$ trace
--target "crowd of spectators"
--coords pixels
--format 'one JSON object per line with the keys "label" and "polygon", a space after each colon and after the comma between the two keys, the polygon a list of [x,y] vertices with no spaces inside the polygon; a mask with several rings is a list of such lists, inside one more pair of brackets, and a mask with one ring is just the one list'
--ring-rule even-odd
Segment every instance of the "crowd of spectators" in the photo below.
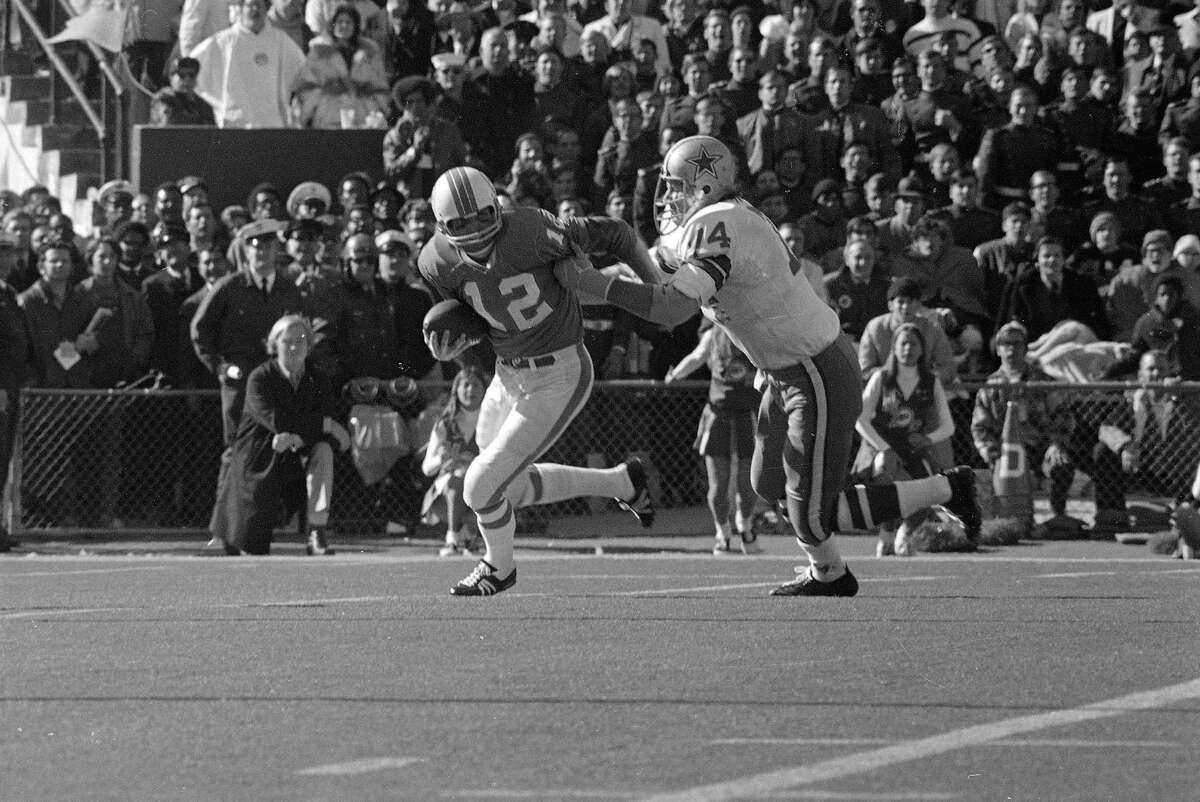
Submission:
{"label": "crowd of spectators", "polygon": [[[110,386],[154,367],[177,387],[229,385],[228,363],[244,375],[263,354],[223,355],[205,321],[206,295],[225,272],[279,271],[290,288],[243,335],[257,342],[280,313],[326,315],[326,345],[318,322],[314,353],[336,377],[351,378],[361,368],[342,364],[356,349],[336,343],[356,307],[375,296],[341,272],[358,259],[375,259],[390,302],[416,317],[394,329],[406,374],[421,378],[431,367],[414,327],[427,297],[410,265],[434,229],[426,196],[441,171],[467,163],[494,177],[505,204],[537,206],[561,215],[604,214],[627,219],[652,249],[656,238],[654,191],[663,152],[693,132],[715,136],[733,150],[744,195],[773,221],[859,347],[865,379],[893,353],[892,330],[917,325],[932,367],[952,397],[958,376],[985,377],[1003,366],[992,339],[1008,321],[1020,322],[1031,356],[1057,351],[1064,320],[1086,341],[1125,343],[1086,378],[1134,378],[1143,353],[1165,353],[1160,375],[1200,381],[1200,14],[1181,5],[1031,0],[851,0],[762,3],[608,0],[487,3],[301,0],[182,0],[178,27],[176,42],[133,42],[145,80],[162,85],[152,108],[155,123],[256,127],[385,128],[380,172],[349,173],[337,186],[249,187],[245,206],[212,209],[198,176],[163,184],[147,196],[120,181],[105,188],[97,234],[84,242],[47,192],[34,190],[8,200],[3,222],[12,284],[30,321],[35,381],[53,386]],[[670,333],[630,321],[611,309],[589,307],[588,324],[600,376],[661,378],[697,344],[695,320]],[[120,325],[103,326],[87,309],[112,309]]]}

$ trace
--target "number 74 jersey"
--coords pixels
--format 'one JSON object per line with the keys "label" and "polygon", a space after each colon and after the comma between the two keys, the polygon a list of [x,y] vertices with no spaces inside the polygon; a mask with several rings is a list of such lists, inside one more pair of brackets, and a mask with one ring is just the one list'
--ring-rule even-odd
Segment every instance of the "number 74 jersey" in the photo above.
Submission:
{"label": "number 74 jersey", "polygon": [[792,366],[821,352],[836,339],[840,331],[837,314],[815,293],[772,221],[741,198],[722,201],[702,208],[690,216],[681,228],[664,237],[659,247],[659,259],[676,268],[673,284],[683,293],[699,300],[704,315],[720,325],[758,368],[780,369]]}
{"label": "number 74 jersey", "polygon": [[443,299],[457,299],[467,304],[489,323],[494,350],[500,358],[533,356],[548,353],[582,341],[582,319],[578,297],[560,284],[553,274],[554,261],[572,254],[571,241],[577,242],[585,251],[619,249],[623,238],[620,221],[597,218],[561,220],[541,210],[518,209],[503,213],[502,226],[486,265],[480,267],[464,257],[438,232],[422,250],[417,264],[422,275]]}

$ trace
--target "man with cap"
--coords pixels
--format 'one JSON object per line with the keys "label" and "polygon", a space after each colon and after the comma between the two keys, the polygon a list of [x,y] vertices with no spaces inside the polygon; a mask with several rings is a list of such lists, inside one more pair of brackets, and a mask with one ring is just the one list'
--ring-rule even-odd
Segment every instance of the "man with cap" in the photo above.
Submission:
{"label": "man with cap", "polygon": [[[14,439],[19,419],[20,387],[33,376],[31,342],[25,318],[18,304],[17,292],[7,281],[16,263],[16,241],[12,238],[0,233],[0,495],[4,492],[8,479]],[[0,552],[7,552],[17,544],[9,538],[0,521]]]}
{"label": "man with cap", "polygon": [[331,193],[324,185],[316,181],[306,181],[299,184],[292,190],[287,199],[286,206],[288,216],[293,219],[302,219],[319,220],[330,208],[332,201]]}
{"label": "man with cap", "polygon": [[924,184],[913,174],[899,180],[894,198],[894,212],[891,216],[878,221],[875,225],[879,232],[879,246],[885,255],[894,257],[904,252],[911,243],[913,230],[917,222],[924,214],[926,207],[926,197]]}
{"label": "man with cap", "polygon": [[95,195],[95,204],[100,208],[103,218],[101,233],[111,235],[118,225],[132,218],[132,203],[136,190],[130,182],[123,179],[114,179],[100,186]]}
{"label": "man with cap", "polygon": [[425,378],[437,365],[424,342],[422,324],[425,315],[434,303],[432,292],[414,268],[413,260],[419,249],[409,237],[400,231],[386,230],[376,236],[375,243],[379,258],[379,278],[395,324],[399,362],[402,374],[417,379]]}
{"label": "man with cap", "polygon": [[397,108],[402,109],[402,114],[385,136],[383,143],[383,160],[386,177],[407,197],[427,197],[437,177],[448,169],[466,164],[466,145],[462,134],[457,125],[439,116],[435,104],[439,89],[431,80],[418,76],[409,76],[400,80],[393,86],[392,95]]}
{"label": "man with cap", "polygon": [[200,67],[199,61],[189,57],[181,57],[176,59],[171,68],[169,85],[155,93],[151,101],[150,124],[157,126],[183,125],[196,126],[216,126],[216,121],[212,106],[196,92],[196,85]]}
{"label": "man with cap", "polygon": [[846,216],[843,206],[842,189],[839,183],[831,178],[825,178],[816,183],[811,194],[814,210],[800,218],[799,227],[803,233],[805,246],[810,254],[823,254],[845,243],[846,231]]}
{"label": "man with cap", "polygon": [[284,315],[304,312],[299,288],[281,272],[277,272],[275,253],[279,243],[278,234],[285,224],[271,219],[260,219],[246,225],[239,231],[237,239],[243,246],[244,268],[221,279],[201,304],[192,322],[191,337],[197,356],[220,381],[225,441],[228,446],[236,432],[244,400],[246,378],[253,369],[266,360],[265,339],[273,323]]}
{"label": "man with cap", "polygon": [[1029,382],[1049,383],[1055,381],[1027,357],[1028,333],[1020,323],[1011,320],[1000,328],[993,339],[993,348],[1001,366],[987,378],[987,385],[976,393],[971,422],[971,434],[975,449],[988,466],[994,468],[1002,453],[1002,438],[1008,400],[1017,401],[1024,441],[1032,471],[1050,479],[1050,506],[1055,517],[1065,517],[1068,494],[1074,475],[1075,465],[1068,448],[1074,427],[1073,415],[1066,399],[1058,394],[1039,391],[1026,393],[1022,388]]}
{"label": "man with cap", "polygon": [[179,179],[176,183],[182,196],[182,215],[186,219],[189,210],[195,205],[209,203],[209,188],[204,178],[194,175],[189,175]]}
{"label": "man with cap", "polygon": [[179,328],[179,317],[182,304],[199,287],[199,280],[189,264],[190,238],[186,230],[175,226],[156,227],[154,254],[158,270],[143,280],[141,290],[149,308],[156,335],[150,355],[150,367],[162,372],[170,386],[179,386],[181,377],[178,362],[178,352],[175,334]]}
{"label": "man with cap", "polygon": [[306,218],[295,218],[288,223],[282,234],[286,260],[285,274],[300,290],[300,295],[306,307],[311,307],[318,298],[328,293],[337,282],[339,274],[336,270],[328,268],[321,258],[322,242],[326,229],[319,221]]}
{"label": "man with cap", "polygon": [[462,120],[464,108],[475,98],[473,87],[468,87],[466,81],[466,57],[460,54],[447,52],[435,54],[431,59],[433,70],[433,78],[440,92],[435,102],[435,111],[439,117],[456,124]]}
{"label": "man with cap", "polygon": [[1141,259],[1139,263],[1124,265],[1102,292],[1106,302],[1106,312],[1114,327],[1114,339],[1124,342],[1131,341],[1133,329],[1139,318],[1154,306],[1157,279],[1165,275],[1185,276],[1184,269],[1173,262],[1174,240],[1167,231],[1158,229],[1146,233],[1140,246]]}

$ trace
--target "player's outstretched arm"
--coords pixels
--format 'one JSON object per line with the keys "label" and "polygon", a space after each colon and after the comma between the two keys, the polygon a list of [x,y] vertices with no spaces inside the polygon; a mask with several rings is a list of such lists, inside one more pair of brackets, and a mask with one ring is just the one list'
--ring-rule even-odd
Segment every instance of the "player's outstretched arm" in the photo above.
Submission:
{"label": "player's outstretched arm", "polygon": [[638,284],[607,276],[594,269],[586,255],[576,244],[572,243],[573,255],[559,260],[555,264],[554,272],[560,283],[571,290],[599,297],[646,320],[668,326],[676,326],[692,317],[699,308],[698,302],[669,285],[653,284]]}

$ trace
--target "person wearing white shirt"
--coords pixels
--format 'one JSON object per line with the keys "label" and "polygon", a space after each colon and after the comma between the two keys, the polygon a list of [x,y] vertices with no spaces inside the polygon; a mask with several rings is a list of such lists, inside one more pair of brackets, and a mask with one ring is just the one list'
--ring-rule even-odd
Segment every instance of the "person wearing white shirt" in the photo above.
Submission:
{"label": "person wearing white shirt", "polygon": [[661,76],[672,71],[665,34],[661,24],[652,18],[631,13],[631,0],[606,0],[606,16],[591,22],[584,26],[581,38],[593,31],[599,31],[609,43],[612,50],[630,52],[635,43],[643,39],[650,39],[656,47],[656,69]]}
{"label": "person wearing white shirt", "polygon": [[290,101],[296,80],[305,64],[304,52],[285,32],[267,24],[265,0],[241,0],[237,22],[202,42],[192,51],[192,57],[201,63],[196,92],[213,107],[218,127],[243,128],[280,128],[288,126]]}

